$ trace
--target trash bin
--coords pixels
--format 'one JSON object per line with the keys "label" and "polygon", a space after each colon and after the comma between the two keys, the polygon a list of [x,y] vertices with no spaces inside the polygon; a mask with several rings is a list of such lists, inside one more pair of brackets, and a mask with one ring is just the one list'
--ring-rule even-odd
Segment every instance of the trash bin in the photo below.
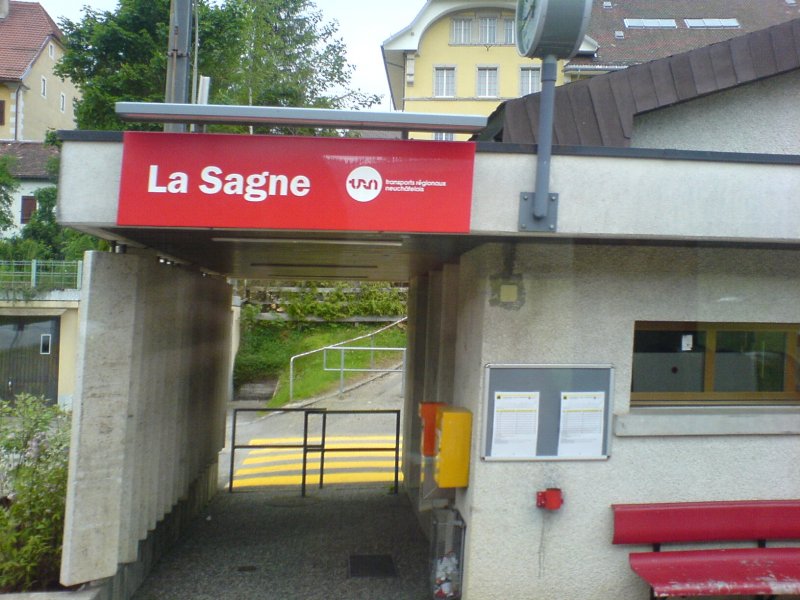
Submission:
{"label": "trash bin", "polygon": [[463,553],[465,530],[465,525],[458,511],[453,509],[434,510],[432,523],[431,580],[433,599],[459,599],[462,595]]}

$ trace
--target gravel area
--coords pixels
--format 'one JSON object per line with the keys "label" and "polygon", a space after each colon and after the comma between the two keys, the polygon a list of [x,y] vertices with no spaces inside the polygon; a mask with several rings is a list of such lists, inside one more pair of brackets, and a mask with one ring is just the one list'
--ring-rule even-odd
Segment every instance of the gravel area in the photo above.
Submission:
{"label": "gravel area", "polygon": [[[342,486],[313,491],[302,499],[295,488],[284,491],[219,493],[185,538],[162,560],[135,595],[134,600],[190,599],[201,600],[247,599],[254,598],[282,600],[350,599],[355,600],[421,600],[429,597],[429,545],[419,526],[406,496],[387,493],[387,488]],[[348,566],[351,555],[391,555],[396,569],[396,577],[349,577]]]}

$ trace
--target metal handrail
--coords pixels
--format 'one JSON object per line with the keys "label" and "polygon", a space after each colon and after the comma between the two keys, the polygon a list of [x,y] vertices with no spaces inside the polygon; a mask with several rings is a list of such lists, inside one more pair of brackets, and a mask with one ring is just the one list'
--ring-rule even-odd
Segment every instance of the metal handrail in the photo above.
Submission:
{"label": "metal handrail", "polygon": [[[329,452],[347,453],[352,452],[385,452],[390,449],[394,451],[394,488],[393,493],[397,495],[399,488],[400,439],[400,419],[401,411],[397,409],[371,410],[330,410],[324,409],[308,409],[305,417],[304,430],[308,432],[308,419],[311,414],[321,414],[323,421],[322,425],[321,444],[316,446],[306,445],[303,452],[303,474],[301,492],[301,496],[306,497],[306,478],[307,454],[313,452],[320,453],[319,488],[323,489],[324,477],[325,454]],[[328,415],[354,415],[357,414],[395,414],[395,443],[393,447],[376,447],[326,448],[327,420]]]}
{"label": "metal handrail", "polygon": [[71,261],[41,260],[35,259],[28,261],[0,261],[0,284],[6,288],[63,289],[80,289],[82,284],[83,266],[83,261]]}
{"label": "metal handrail", "polygon": [[[290,362],[289,397],[289,401],[292,402],[294,398],[294,367],[296,359],[302,358],[308,356],[321,352],[341,348],[348,344],[367,338],[372,338],[382,332],[407,321],[407,316],[372,332],[341,342],[298,354],[291,357]],[[391,350],[403,351],[403,361],[400,369],[391,369],[391,371],[404,372],[405,368],[405,348],[387,348]],[[340,395],[343,391],[344,370],[340,377]],[[389,372],[389,370],[376,370],[373,372]],[[343,363],[344,352],[342,352],[342,362]]]}
{"label": "metal handrail", "polygon": [[[235,465],[235,454],[238,449],[267,449],[271,448],[296,449],[302,449],[303,455],[301,482],[301,496],[306,497],[308,453],[320,453],[319,488],[323,488],[325,457],[327,452],[385,452],[389,450],[394,452],[394,495],[399,492],[400,438],[400,419],[401,411],[397,409],[373,410],[330,410],[323,408],[314,409],[302,408],[235,408],[233,411],[228,492],[233,494],[233,484]],[[344,448],[326,448],[327,415],[344,415],[347,414],[395,414],[395,441],[394,446],[380,446]],[[273,413],[288,412],[304,412],[303,444],[236,444],[237,417],[239,412],[269,412]],[[319,444],[309,443],[309,419],[311,415],[322,415],[322,426]]]}

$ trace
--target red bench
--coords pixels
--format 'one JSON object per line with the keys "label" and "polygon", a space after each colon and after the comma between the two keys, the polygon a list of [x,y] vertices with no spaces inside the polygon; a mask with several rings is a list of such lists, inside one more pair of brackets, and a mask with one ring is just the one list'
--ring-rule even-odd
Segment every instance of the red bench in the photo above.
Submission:
{"label": "red bench", "polygon": [[[631,568],[651,586],[651,597],[749,595],[773,597],[777,595],[800,594],[800,547],[767,547],[768,542],[783,540],[800,540],[800,500],[776,500],[772,501],[740,501],[643,504],[612,504],[614,515],[614,544],[633,544],[652,545],[653,552],[632,552],[629,557]],[[753,542],[753,547],[735,547],[661,551],[661,544],[687,544],[723,542],[749,542]]]}

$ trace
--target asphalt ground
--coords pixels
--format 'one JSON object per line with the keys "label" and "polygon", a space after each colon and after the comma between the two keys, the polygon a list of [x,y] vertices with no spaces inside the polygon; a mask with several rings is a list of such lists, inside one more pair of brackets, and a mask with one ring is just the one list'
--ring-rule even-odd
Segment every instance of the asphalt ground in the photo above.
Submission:
{"label": "asphalt ground", "polygon": [[[230,442],[221,456],[221,483],[224,487],[173,550],[164,557],[134,596],[134,600],[230,599],[321,600],[420,600],[433,597],[430,588],[430,546],[404,493],[393,495],[389,483],[332,485],[307,487],[307,497],[301,497],[298,486],[256,487],[227,493]],[[391,373],[346,393],[343,397],[334,396],[315,402],[312,406],[340,410],[367,410],[400,408],[400,376]],[[280,416],[252,415],[239,428],[243,440],[287,434],[285,424],[294,426],[298,415],[290,415],[283,425]],[[361,414],[343,419],[331,434],[358,435],[374,427],[374,422]]]}

